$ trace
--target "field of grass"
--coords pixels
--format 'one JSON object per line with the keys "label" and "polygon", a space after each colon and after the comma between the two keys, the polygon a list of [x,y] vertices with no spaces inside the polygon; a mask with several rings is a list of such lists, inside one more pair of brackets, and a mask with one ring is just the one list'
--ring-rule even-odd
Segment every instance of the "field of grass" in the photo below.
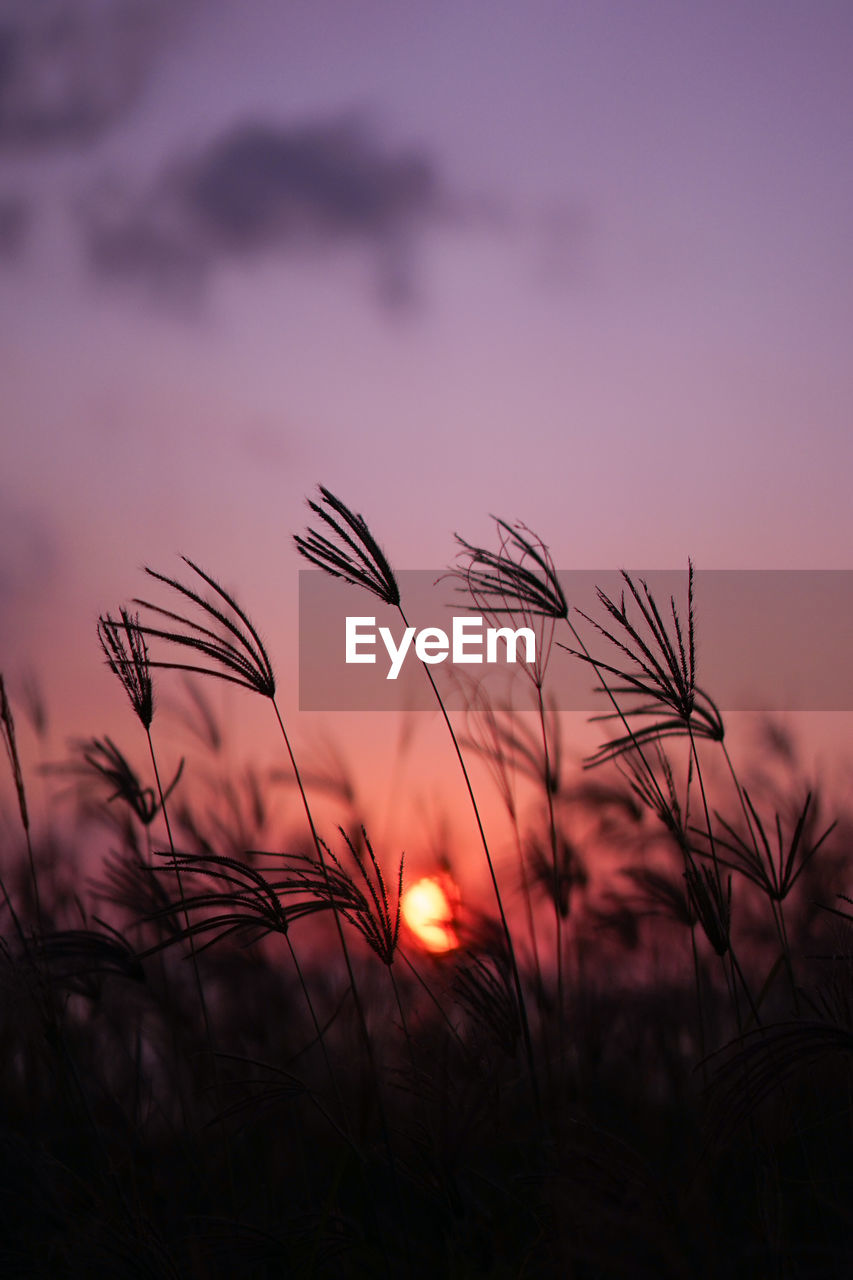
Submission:
{"label": "field of grass", "polygon": [[[81,739],[59,771],[76,795],[78,826],[56,823],[21,766],[12,704],[0,680],[0,718],[17,826],[0,851],[0,1273],[13,1277],[513,1277],[565,1279],[839,1277],[853,1274],[853,907],[848,898],[851,819],[828,811],[818,782],[801,779],[790,742],[770,732],[748,760],[734,758],[721,711],[697,681],[691,568],[681,602],[659,600],[627,574],[621,599],[600,595],[596,617],[580,615],[565,598],[545,545],[529,529],[497,521],[494,549],[461,542],[456,571],[480,614],[537,630],[537,660],[526,668],[532,714],[519,716],[479,700],[464,719],[449,715],[434,687],[487,891],[483,910],[457,904],[443,951],[429,951],[400,920],[408,873],[399,851],[377,847],[340,774],[336,785],[348,818],[327,830],[321,795],[278,708],[274,666],[244,604],[191,561],[180,579],[151,571],[151,598],[99,619],[102,652],[129,702],[128,748],[106,737]],[[365,521],[324,488],[296,545],[309,562],[406,614],[393,569]],[[230,767],[205,689],[218,678],[270,703],[293,801],[273,823],[268,775]],[[562,662],[583,662],[601,692],[603,743],[580,774],[565,768],[560,719],[549,699],[549,672]],[[173,778],[158,764],[159,688],[188,678],[184,696],[199,748]],[[502,830],[487,831],[469,765],[486,764],[504,808]],[[87,841],[109,851],[92,877],[74,877],[74,850]]]}

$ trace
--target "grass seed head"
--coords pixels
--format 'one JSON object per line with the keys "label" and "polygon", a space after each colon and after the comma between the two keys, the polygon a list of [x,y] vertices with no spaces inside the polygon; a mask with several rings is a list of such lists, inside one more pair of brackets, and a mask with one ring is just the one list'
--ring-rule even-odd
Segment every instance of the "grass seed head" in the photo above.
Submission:
{"label": "grass seed head", "polygon": [[353,585],[362,586],[389,605],[396,606],[400,605],[400,593],[396,579],[388,561],[362,516],[353,512],[338,498],[323,486],[319,486],[321,501],[308,500],[309,508],[332,534],[331,538],[322,530],[308,528],[305,536],[294,535],[294,540],[301,555],[318,568]]}
{"label": "grass seed head", "polygon": [[140,628],[138,614],[133,618],[125,608],[120,609],[120,620],[114,619],[109,613],[101,616],[98,623],[98,636],[108,665],[120,680],[138,717],[145,728],[149,729],[153,718],[154,706],[153,686],[149,656],[143,632]]}
{"label": "grass seed head", "polygon": [[[163,640],[191,653],[188,661],[151,661],[151,668],[174,669],[217,677],[249,689],[271,699],[275,697],[276,683],[271,662],[258,632],[245,612],[219,582],[186,557],[182,557],[186,565],[215,593],[216,601],[210,600],[188,585],[148,568],[145,572],[190,602],[204,622],[169,610],[141,598],[134,602],[161,619],[177,625],[177,629],[146,624],[136,626],[142,636]],[[213,662],[215,666],[199,665],[200,662]]]}

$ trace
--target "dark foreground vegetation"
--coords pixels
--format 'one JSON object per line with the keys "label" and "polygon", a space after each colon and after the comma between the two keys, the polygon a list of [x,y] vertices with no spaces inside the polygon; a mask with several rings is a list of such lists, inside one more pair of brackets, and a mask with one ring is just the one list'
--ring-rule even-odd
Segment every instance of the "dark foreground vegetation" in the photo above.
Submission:
{"label": "dark foreground vegetation", "polygon": [[[12,1277],[513,1277],[598,1278],[839,1277],[853,1274],[853,949],[848,820],[827,814],[818,786],[800,779],[789,742],[768,732],[753,760],[732,760],[720,710],[695,681],[692,572],[680,607],[626,576],[624,599],[602,597],[594,620],[566,602],[545,546],[523,526],[498,525],[494,551],[461,542],[458,575],[480,614],[537,629],[537,661],[527,668],[533,714],[515,717],[473,698],[464,734],[440,703],[490,895],[485,913],[461,909],[452,927],[458,946],[430,956],[399,922],[407,868],[365,833],[343,771],[303,770],[277,706],[274,667],[242,604],[190,561],[181,579],[150,572],[158,598],[101,618],[98,635],[107,661],[128,695],[147,762],[107,738],[80,742],[60,772],[75,784],[82,835],[110,849],[93,878],[74,871],[73,834],[27,807],[36,791],[21,769],[11,704],[0,682],[0,725],[11,768],[19,836],[7,822],[0,891],[0,1274]],[[285,828],[270,819],[270,777],[228,770],[204,682],[216,675],[268,701],[280,735],[291,804]],[[323,489],[298,549],[313,563],[404,612],[394,573],[363,520]],[[606,741],[579,777],[562,764],[559,718],[548,707],[548,663],[584,661],[601,692]],[[160,775],[153,681],[181,680],[162,667],[194,672],[185,705],[200,742],[183,775]],[[496,862],[467,769],[475,756],[488,765],[507,811]],[[348,818],[327,831],[318,803],[331,786]]]}

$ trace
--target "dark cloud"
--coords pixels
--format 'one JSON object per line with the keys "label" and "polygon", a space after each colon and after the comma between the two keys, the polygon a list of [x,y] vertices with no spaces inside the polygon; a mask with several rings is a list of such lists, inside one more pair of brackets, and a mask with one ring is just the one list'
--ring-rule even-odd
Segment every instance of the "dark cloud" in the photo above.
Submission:
{"label": "dark cloud", "polygon": [[447,217],[451,210],[431,157],[416,149],[384,149],[358,120],[347,119],[288,127],[251,123],[216,140],[199,154],[168,168],[147,195],[138,199],[116,190],[100,191],[85,211],[84,219],[91,264],[101,275],[138,277],[159,288],[183,290],[204,280],[213,265],[266,252],[301,252],[353,244],[374,254],[380,291],[387,301],[403,301],[412,290],[412,254],[416,238],[426,226]]}
{"label": "dark cloud", "polygon": [[395,234],[401,227],[435,211],[437,191],[432,165],[421,155],[412,152],[385,155],[352,123],[333,123],[288,130],[249,126],[215,143],[197,163],[189,166],[177,182],[191,218],[223,249],[239,251],[312,236],[386,238]]}
{"label": "dark cloud", "polygon": [[177,10],[186,0],[65,0],[0,0],[0,145],[33,151],[63,145],[92,143],[121,117],[136,99]]}

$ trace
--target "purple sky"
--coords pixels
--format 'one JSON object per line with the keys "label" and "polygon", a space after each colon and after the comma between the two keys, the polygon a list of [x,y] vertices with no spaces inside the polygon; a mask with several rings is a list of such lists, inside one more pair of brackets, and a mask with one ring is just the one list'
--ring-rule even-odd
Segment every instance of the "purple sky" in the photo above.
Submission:
{"label": "purple sky", "polygon": [[305,524],[304,497],[320,480],[364,513],[399,567],[442,567],[453,555],[452,532],[490,538],[489,512],[530,523],[563,567],[676,567],[692,555],[700,567],[851,567],[851,298],[853,10],[847,2],[546,3],[223,0],[30,4],[0,0],[0,358],[3,445],[0,469],[0,663],[13,683],[29,664],[44,673],[61,731],[101,732],[97,699],[123,711],[98,660],[96,616],[142,589],[141,563],[173,572],[178,552],[193,556],[235,588],[266,634],[292,704],[297,560],[289,536]]}

